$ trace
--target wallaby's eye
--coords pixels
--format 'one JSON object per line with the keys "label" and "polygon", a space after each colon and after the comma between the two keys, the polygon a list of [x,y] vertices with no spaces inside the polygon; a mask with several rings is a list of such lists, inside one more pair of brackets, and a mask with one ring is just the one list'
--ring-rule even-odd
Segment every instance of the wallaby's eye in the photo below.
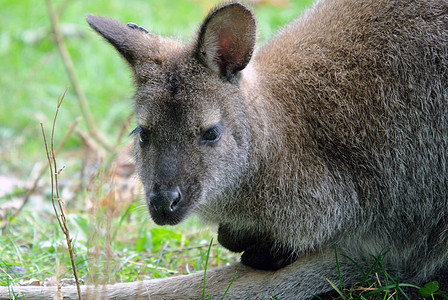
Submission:
{"label": "wallaby's eye", "polygon": [[150,138],[149,135],[146,130],[145,131],[142,127],[138,126],[138,127],[134,129],[131,133],[131,135],[138,135],[139,141],[141,144],[145,144],[145,145],[149,143],[150,142]]}
{"label": "wallaby's eye", "polygon": [[205,131],[203,133],[200,140],[200,144],[213,143],[218,142],[221,138],[224,130],[221,124],[217,124],[209,128]]}
{"label": "wallaby's eye", "polygon": [[150,141],[148,133],[144,132],[146,131],[141,131],[139,134],[139,139],[140,143],[148,143]]}

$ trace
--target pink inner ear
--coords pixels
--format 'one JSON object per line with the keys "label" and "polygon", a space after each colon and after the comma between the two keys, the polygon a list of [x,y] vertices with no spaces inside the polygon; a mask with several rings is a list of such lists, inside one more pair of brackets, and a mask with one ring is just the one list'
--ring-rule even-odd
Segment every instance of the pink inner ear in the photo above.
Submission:
{"label": "pink inner ear", "polygon": [[219,49],[227,49],[232,47],[232,41],[234,38],[233,32],[230,28],[226,28],[221,30],[219,38]]}
{"label": "pink inner ear", "polygon": [[235,63],[238,58],[238,53],[235,53],[234,48],[235,50],[235,38],[233,30],[229,28],[225,28],[220,31],[220,33],[218,41],[218,48],[217,50],[219,63],[225,65],[229,63]]}

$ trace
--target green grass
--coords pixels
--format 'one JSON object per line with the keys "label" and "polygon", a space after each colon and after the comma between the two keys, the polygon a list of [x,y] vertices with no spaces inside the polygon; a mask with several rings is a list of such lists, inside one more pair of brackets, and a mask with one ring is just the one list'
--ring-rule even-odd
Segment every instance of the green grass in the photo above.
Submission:
{"label": "green grass", "polygon": [[[123,282],[182,274],[204,268],[207,261],[210,268],[238,260],[238,256],[214,244],[207,260],[208,244],[214,236],[214,228],[203,227],[194,217],[176,227],[160,227],[151,222],[140,195],[117,211],[110,212],[104,202],[113,185],[107,175],[98,175],[93,184],[84,183],[82,190],[76,191],[75,187],[80,186],[81,170],[87,159],[83,142],[78,134],[72,134],[57,158],[59,166],[66,166],[60,177],[60,187],[65,204],[69,228],[75,243],[76,259],[79,275],[86,283]],[[51,33],[50,22],[45,1],[16,0],[3,0],[0,5],[0,60],[2,71],[0,75],[0,175],[28,184],[36,177],[36,171],[47,164],[39,122],[43,122],[45,129],[50,130],[59,96],[69,87],[58,117],[55,138],[56,145],[61,141],[69,126],[82,114],[76,96]],[[87,1],[55,0],[53,4],[57,11],[64,40],[74,64],[74,69],[98,129],[110,143],[115,143],[122,125],[132,109],[133,88],[130,71],[114,49],[99,38],[86,24],[85,17],[88,13],[116,18],[124,22],[135,22],[155,33],[177,37],[185,41],[192,37],[206,13],[218,1],[208,0],[176,0],[170,1],[148,0],[105,0]],[[34,278],[41,281],[53,277],[59,278],[72,277],[65,239],[58,225],[51,206],[48,176],[46,172],[37,191],[16,218],[1,217],[3,204],[20,203],[27,190],[19,185],[11,192],[0,197],[0,227],[9,224],[0,234],[0,286]],[[291,20],[305,7],[310,5],[311,0],[292,0],[286,8],[263,4],[256,7],[259,24],[259,41],[267,40],[281,26]],[[82,119],[76,128],[87,133],[86,123]],[[104,161],[109,161],[115,154],[108,154]],[[125,138],[120,147],[129,142],[129,138]]]}

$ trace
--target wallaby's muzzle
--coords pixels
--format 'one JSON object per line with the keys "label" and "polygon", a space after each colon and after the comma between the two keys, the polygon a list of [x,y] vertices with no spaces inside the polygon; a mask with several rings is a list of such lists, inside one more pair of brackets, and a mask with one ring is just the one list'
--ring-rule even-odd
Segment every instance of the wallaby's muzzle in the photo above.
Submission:
{"label": "wallaby's muzzle", "polygon": [[154,188],[149,194],[147,201],[148,206],[151,216],[155,223],[159,225],[174,225],[178,223],[182,220],[185,213],[185,209],[182,209],[182,205],[180,205],[182,201],[182,194],[179,187],[177,185],[176,187],[167,189]]}

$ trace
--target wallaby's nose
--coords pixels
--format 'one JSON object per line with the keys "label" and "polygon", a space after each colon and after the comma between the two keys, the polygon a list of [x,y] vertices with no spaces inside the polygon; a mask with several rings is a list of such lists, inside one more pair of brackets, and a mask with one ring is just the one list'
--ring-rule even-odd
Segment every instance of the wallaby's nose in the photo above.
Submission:
{"label": "wallaby's nose", "polygon": [[157,214],[160,218],[165,219],[169,219],[178,207],[180,202],[182,201],[182,195],[180,190],[178,186],[168,189],[164,189],[156,188],[151,192],[149,196],[150,204],[153,209],[155,214]]}

